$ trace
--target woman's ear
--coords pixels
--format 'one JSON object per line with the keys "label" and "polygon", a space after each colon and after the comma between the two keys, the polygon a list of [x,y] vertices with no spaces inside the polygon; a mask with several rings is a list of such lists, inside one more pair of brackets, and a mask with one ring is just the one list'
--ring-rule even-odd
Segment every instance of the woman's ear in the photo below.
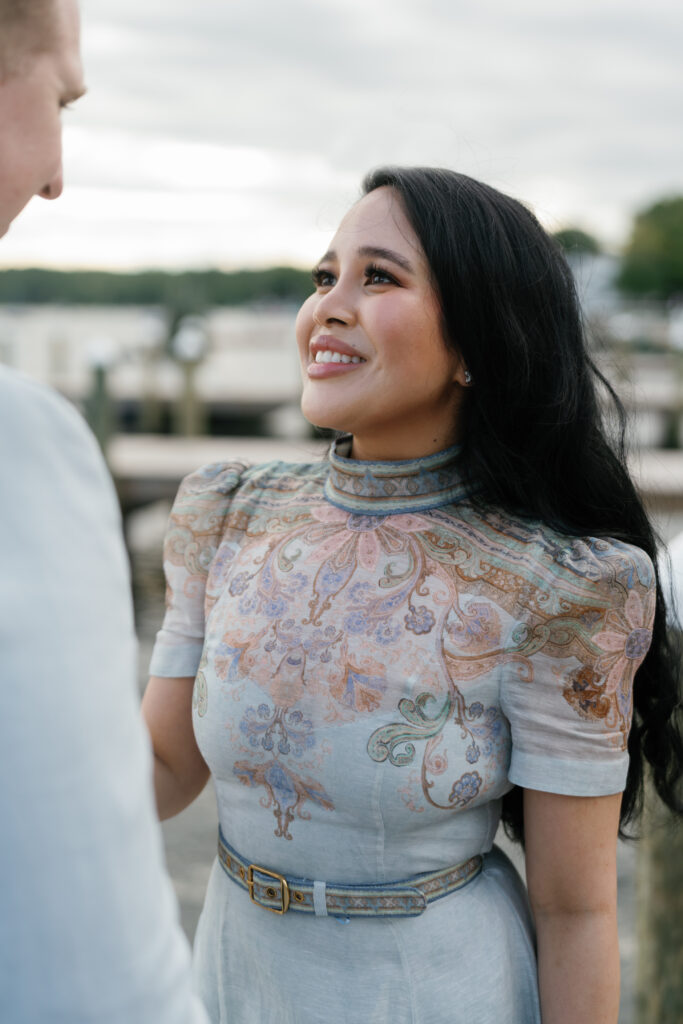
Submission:
{"label": "woman's ear", "polygon": [[454,382],[465,388],[473,387],[473,378],[471,373],[467,368],[465,363],[461,356],[458,356],[456,361],[454,377]]}

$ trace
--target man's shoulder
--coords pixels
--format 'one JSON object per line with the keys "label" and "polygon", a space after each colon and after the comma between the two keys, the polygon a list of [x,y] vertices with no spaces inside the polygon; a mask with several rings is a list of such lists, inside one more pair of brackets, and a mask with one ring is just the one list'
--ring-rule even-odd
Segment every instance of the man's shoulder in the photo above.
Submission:
{"label": "man's shoulder", "polygon": [[14,370],[0,366],[0,469],[16,500],[38,504],[42,497],[70,494],[70,501],[89,504],[100,499],[106,503],[100,514],[111,520],[117,508],[112,483],[96,440],[80,414],[73,405],[53,390]]}
{"label": "man's shoulder", "polygon": [[15,444],[33,440],[28,428],[36,429],[48,425],[66,430],[73,434],[80,434],[86,439],[90,439],[90,433],[82,418],[70,403],[55,391],[22,373],[0,365],[0,420],[3,430],[10,431]]}
{"label": "man's shoulder", "polygon": [[106,476],[101,452],[92,433],[81,415],[69,401],[52,389],[15,370],[0,366],[0,463],[5,471],[14,464],[37,469],[40,465],[49,476],[78,469],[100,478]]}

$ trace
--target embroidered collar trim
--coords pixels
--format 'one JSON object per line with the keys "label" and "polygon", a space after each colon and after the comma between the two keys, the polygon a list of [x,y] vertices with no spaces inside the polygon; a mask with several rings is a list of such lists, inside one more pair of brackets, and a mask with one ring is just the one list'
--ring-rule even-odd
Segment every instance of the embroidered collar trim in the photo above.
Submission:
{"label": "embroidered collar trim", "polygon": [[367,515],[386,515],[404,512],[422,511],[463,500],[469,492],[458,475],[457,462],[462,447],[456,445],[431,455],[408,460],[386,461],[360,461],[349,458],[352,438],[347,435],[333,442],[329,458],[329,470],[324,489],[325,496],[330,503],[349,512]]}

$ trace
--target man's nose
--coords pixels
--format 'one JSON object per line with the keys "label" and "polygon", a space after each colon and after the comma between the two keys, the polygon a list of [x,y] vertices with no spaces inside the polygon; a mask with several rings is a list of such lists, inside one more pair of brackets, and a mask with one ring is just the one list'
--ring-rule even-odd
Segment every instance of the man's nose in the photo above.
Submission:
{"label": "man's nose", "polygon": [[51,200],[56,199],[62,194],[63,188],[63,177],[62,166],[43,187],[39,193],[42,198]]}

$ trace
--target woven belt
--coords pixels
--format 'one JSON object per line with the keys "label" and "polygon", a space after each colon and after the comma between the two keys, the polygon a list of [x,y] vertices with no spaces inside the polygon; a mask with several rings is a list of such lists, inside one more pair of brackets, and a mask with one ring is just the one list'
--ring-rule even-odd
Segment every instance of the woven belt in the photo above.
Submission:
{"label": "woven belt", "polygon": [[251,900],[263,908],[279,914],[293,911],[345,918],[358,917],[412,917],[421,915],[429,904],[463,887],[480,873],[483,863],[481,855],[476,855],[464,862],[447,868],[388,883],[371,885],[354,885],[329,883],[302,878],[288,877],[264,867],[248,862],[229,846],[219,830],[218,855],[221,865],[228,876],[249,893]]}

